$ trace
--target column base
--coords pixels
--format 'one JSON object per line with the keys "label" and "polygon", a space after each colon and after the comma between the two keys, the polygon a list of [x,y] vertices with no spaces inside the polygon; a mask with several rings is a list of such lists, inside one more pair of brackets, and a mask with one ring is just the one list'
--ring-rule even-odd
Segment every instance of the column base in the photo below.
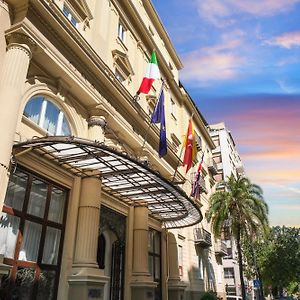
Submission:
{"label": "column base", "polygon": [[145,300],[154,300],[155,298],[155,294],[154,290],[157,286],[157,283],[153,281],[153,280],[149,273],[137,273],[132,275],[131,288],[132,299]]}
{"label": "column base", "polygon": [[109,277],[105,276],[102,270],[93,268],[78,268],[77,266],[72,269],[72,275],[68,277],[69,287],[70,285],[69,291],[69,295],[68,300],[87,300],[91,299],[96,300],[104,300],[104,287],[109,281]]}
{"label": "column base", "polygon": [[168,282],[168,298],[174,300],[183,300],[184,298],[184,290],[185,290],[187,286],[184,282],[179,279],[181,278],[175,279],[169,279]]}

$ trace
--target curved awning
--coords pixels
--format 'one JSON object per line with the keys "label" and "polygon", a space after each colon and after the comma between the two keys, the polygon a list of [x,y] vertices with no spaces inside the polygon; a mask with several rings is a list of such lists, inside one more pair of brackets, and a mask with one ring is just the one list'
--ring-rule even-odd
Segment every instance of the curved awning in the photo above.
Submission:
{"label": "curved awning", "polygon": [[91,171],[93,171],[93,176],[100,176],[102,183],[102,189],[109,194],[128,204],[146,203],[150,211],[150,215],[156,219],[164,223],[167,228],[177,228],[189,226],[197,223],[202,220],[202,215],[198,206],[187,196],[185,192],[142,163],[101,143],[79,138],[53,136],[51,137],[35,138],[28,141],[19,143],[14,145],[14,151],[20,151],[28,149],[52,161],[77,176],[86,177],[91,176]]}

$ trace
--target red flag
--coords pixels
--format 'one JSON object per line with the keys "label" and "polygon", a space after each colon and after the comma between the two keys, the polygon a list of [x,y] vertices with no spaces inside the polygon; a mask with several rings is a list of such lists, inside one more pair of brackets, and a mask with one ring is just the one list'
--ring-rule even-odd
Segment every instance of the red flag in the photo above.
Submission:
{"label": "red flag", "polygon": [[197,149],[196,144],[195,135],[192,123],[192,121],[190,118],[189,123],[187,133],[185,137],[184,144],[183,144],[185,147],[185,151],[183,161],[183,165],[185,165],[187,166],[186,170],[186,174],[191,167],[193,162],[196,157],[197,153]]}

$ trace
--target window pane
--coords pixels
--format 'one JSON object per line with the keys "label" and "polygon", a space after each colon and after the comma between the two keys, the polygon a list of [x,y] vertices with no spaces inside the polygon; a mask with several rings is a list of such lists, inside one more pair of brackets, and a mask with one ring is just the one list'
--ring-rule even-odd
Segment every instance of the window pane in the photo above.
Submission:
{"label": "window pane", "polygon": [[19,255],[19,260],[28,261],[32,261],[36,262],[37,260],[39,247],[42,228],[42,225],[28,221],[25,221],[25,223],[21,248]]}
{"label": "window pane", "polygon": [[0,217],[0,254],[1,254],[5,255],[3,256],[9,258],[14,258],[15,249],[18,231],[19,227],[20,220],[18,217],[12,216],[1,212]]}
{"label": "window pane", "polygon": [[56,265],[57,263],[58,254],[60,241],[61,231],[58,229],[50,227],[47,227],[43,255],[42,263],[48,264],[52,264]]}
{"label": "window pane", "polygon": [[160,254],[160,233],[156,232],[155,231],[154,238],[155,248],[155,252],[156,254]]}
{"label": "window pane", "polygon": [[11,175],[8,185],[7,193],[6,194],[5,201],[4,201],[6,205],[18,210],[21,211],[23,207],[23,205],[25,194],[28,177],[28,175],[22,172],[18,171],[17,171]]}
{"label": "window pane", "polygon": [[41,270],[41,272],[38,284],[37,300],[50,300],[54,299],[55,284],[56,272],[56,271],[45,270]]}
{"label": "window pane", "polygon": [[153,231],[149,231],[148,234],[148,251],[153,253]]}
{"label": "window pane", "polygon": [[56,126],[58,119],[59,111],[58,107],[53,104],[53,103],[48,101],[47,103],[47,107],[45,115],[45,120],[43,126],[43,128],[49,132],[50,133],[54,135],[56,131]]}
{"label": "window pane", "polygon": [[154,257],[150,255],[148,257],[148,262],[149,272],[151,275],[151,276],[155,275],[153,274],[154,272],[153,267],[153,263]]}
{"label": "window pane", "polygon": [[24,115],[25,116],[34,122],[38,124],[39,121],[42,104],[44,97],[40,96],[38,96],[30,99],[30,100],[26,105],[23,113]]}
{"label": "window pane", "polygon": [[51,192],[51,199],[48,216],[48,220],[61,224],[63,220],[64,210],[66,194],[63,190],[53,187],[53,188]]}
{"label": "window pane", "polygon": [[64,116],[61,130],[61,135],[66,136],[70,136],[71,134],[70,128],[68,123],[65,117]]}
{"label": "window pane", "polygon": [[34,285],[34,269],[26,268],[18,268],[16,280],[15,284],[12,291],[11,292],[11,299],[31,300],[31,296],[33,291]]}
{"label": "window pane", "polygon": [[45,209],[47,195],[48,185],[42,181],[41,181],[37,179],[33,179],[31,188],[30,195],[27,212],[30,214],[43,218]]}
{"label": "window pane", "polygon": [[155,257],[155,277],[156,281],[158,279],[160,279],[160,257]]}

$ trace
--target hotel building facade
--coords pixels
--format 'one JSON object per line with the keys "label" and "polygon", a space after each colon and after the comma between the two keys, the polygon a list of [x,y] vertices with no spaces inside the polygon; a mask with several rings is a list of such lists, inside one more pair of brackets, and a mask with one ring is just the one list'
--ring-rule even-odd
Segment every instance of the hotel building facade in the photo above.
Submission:
{"label": "hotel building facade", "polygon": [[[226,254],[219,241],[215,240],[205,219],[209,196],[215,189],[215,170],[211,154],[215,146],[207,128],[207,123],[179,80],[179,71],[183,66],[151,2],[147,0],[9,0],[0,2],[0,123],[0,261],[1,299],[117,300],[170,299],[178,300],[199,299],[205,291],[212,290],[225,299],[225,289],[222,256]],[[163,80],[164,84],[168,154],[162,158],[158,157],[159,125],[150,125],[150,118]],[[192,118],[198,142],[198,160],[187,174],[181,162],[184,137],[190,117]],[[135,96],[154,48],[156,52],[162,80],[157,80],[148,95]],[[204,156],[200,198],[190,198],[192,180],[203,152]]]}

